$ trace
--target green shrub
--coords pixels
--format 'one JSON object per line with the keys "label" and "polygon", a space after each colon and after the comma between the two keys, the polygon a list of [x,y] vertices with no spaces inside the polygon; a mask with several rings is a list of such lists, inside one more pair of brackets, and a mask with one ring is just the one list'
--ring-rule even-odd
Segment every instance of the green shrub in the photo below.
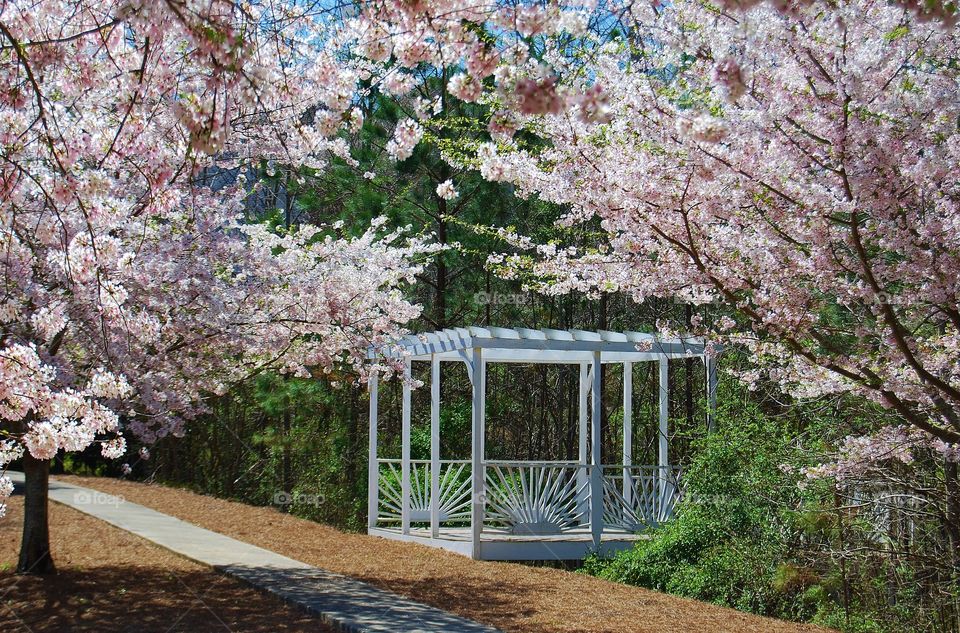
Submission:
{"label": "green shrub", "polygon": [[797,600],[809,586],[809,577],[783,566],[791,530],[790,515],[784,510],[794,503],[798,492],[794,483],[780,470],[780,464],[787,459],[790,448],[782,433],[756,409],[742,408],[735,412],[727,411],[716,434],[695,440],[694,459],[683,474],[684,497],[674,519],[650,531],[649,539],[611,558],[592,557],[585,561],[583,571],[607,579],[650,588],[760,614],[798,618],[812,617],[816,607],[801,600],[798,614]]}

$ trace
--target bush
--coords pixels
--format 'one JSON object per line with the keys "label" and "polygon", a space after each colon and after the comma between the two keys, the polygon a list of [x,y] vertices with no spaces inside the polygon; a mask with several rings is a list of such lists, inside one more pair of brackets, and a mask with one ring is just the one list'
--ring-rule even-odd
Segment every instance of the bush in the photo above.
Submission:
{"label": "bush", "polygon": [[804,619],[812,616],[816,607],[800,598],[812,581],[796,570],[788,571],[781,562],[787,557],[791,519],[786,509],[794,505],[798,491],[793,481],[781,471],[780,464],[787,459],[791,450],[784,433],[756,409],[744,408],[736,412],[724,411],[718,432],[695,441],[695,459],[684,472],[684,497],[673,520],[649,532],[650,538],[611,558],[592,557],[584,562],[583,571],[607,579],[655,589],[759,614]]}

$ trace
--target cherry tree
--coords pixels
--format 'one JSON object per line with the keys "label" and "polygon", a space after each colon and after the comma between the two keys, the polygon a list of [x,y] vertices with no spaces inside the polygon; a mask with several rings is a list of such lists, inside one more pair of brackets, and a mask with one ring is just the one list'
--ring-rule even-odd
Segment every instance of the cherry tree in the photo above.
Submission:
{"label": "cherry tree", "polygon": [[[547,292],[623,290],[639,301],[651,296],[676,297],[691,303],[723,302],[736,309],[739,323],[727,318],[712,325],[714,331],[740,330],[763,374],[800,396],[853,390],[885,406],[924,433],[906,434],[954,459],[960,438],[960,230],[958,33],[951,14],[941,20],[919,19],[917,8],[869,0],[793,5],[788,10],[757,3],[743,10],[697,2],[634,6],[622,38],[596,42],[596,52],[585,61],[558,49],[511,71],[536,85],[581,95],[579,104],[561,108],[541,102],[524,113],[514,111],[507,130],[494,118],[495,141],[478,149],[476,165],[488,179],[515,183],[519,193],[570,206],[567,223],[599,218],[611,242],[590,252],[516,241],[526,252],[495,257],[491,262],[506,274],[533,273]],[[549,140],[548,148],[538,151],[510,137],[520,127]]]}
{"label": "cherry tree", "polygon": [[[412,68],[463,57],[478,79],[492,74],[500,56],[481,43],[467,24],[506,15],[530,33],[562,24],[558,7],[533,7],[503,13],[492,3],[362,3],[351,17],[321,3],[252,3],[227,0],[93,1],[24,0],[4,4],[0,16],[0,74],[6,87],[0,96],[2,277],[0,363],[0,468],[22,457],[27,483],[20,571],[50,571],[45,499],[50,459],[60,451],[80,451],[98,443],[105,458],[118,458],[125,452],[124,430],[147,442],[184,432],[206,397],[266,368],[304,376],[345,364],[361,373],[366,370],[366,349],[392,339],[420,310],[403,299],[400,288],[414,279],[423,257],[438,248],[408,231],[387,232],[378,222],[359,238],[338,238],[338,227],[299,227],[275,233],[245,217],[246,201],[257,196],[257,184],[243,182],[250,172],[283,170],[286,178],[309,179],[334,155],[355,165],[341,131],[361,127],[364,118],[353,102],[370,80],[399,94],[411,85]],[[423,135],[419,123],[403,120],[388,151],[403,160]],[[0,504],[12,491],[11,481],[0,477]]]}
{"label": "cherry tree", "polygon": [[[358,75],[325,51],[321,19],[293,3],[272,8],[220,0],[149,2],[37,2],[5,2],[0,18],[0,135],[3,147],[0,168],[0,323],[0,468],[21,457],[26,475],[26,516],[19,569],[24,572],[51,571],[46,514],[48,462],[60,451],[79,451],[97,443],[104,457],[119,458],[125,451],[124,431],[147,442],[184,433],[191,417],[202,411],[204,397],[265,369],[305,376],[343,366],[366,371],[366,349],[396,335],[420,311],[401,294],[434,246],[409,231],[388,231],[379,221],[360,237],[340,236],[338,226],[271,231],[246,215],[246,199],[257,194],[257,185],[243,180],[255,168],[284,169],[294,178],[311,178],[331,155],[349,156],[339,129],[360,124],[351,106]],[[0,504],[13,491],[10,479],[1,477]]]}

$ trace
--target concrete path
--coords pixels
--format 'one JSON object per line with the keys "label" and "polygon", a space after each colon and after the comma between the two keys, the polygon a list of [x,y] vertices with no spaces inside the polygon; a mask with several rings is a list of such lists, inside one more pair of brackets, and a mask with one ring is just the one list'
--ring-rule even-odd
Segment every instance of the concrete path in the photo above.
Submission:
{"label": "concrete path", "polygon": [[[83,512],[150,541],[197,562],[211,566],[228,575],[276,595],[286,602],[299,606],[344,632],[395,633],[499,633],[496,629],[468,620],[439,609],[409,600],[398,595],[193,525],[170,516],[98,491],[51,480],[49,496],[51,500]],[[7,471],[18,488],[23,484],[23,473]]]}

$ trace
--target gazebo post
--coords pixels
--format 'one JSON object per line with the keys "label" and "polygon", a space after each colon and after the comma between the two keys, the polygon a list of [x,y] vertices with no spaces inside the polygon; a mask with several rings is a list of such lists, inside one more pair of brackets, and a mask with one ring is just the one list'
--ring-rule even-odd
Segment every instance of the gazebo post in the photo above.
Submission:
{"label": "gazebo post", "polygon": [[368,528],[375,528],[377,524],[378,512],[379,466],[377,459],[378,407],[378,375],[374,370],[368,379],[369,397],[369,445],[368,468]]}
{"label": "gazebo post", "polygon": [[430,508],[431,534],[433,538],[439,538],[440,510],[439,506],[440,486],[440,361],[436,354],[431,354],[431,459],[430,472],[431,476],[430,489]]}
{"label": "gazebo post", "polygon": [[704,359],[706,374],[707,404],[707,417],[706,424],[708,433],[713,432],[715,423],[716,405],[717,376],[716,367],[716,356],[704,354]]}
{"label": "gazebo post", "polygon": [[480,540],[482,531],[485,508],[484,487],[484,469],[485,399],[485,365],[482,348],[476,347],[473,352],[472,435],[471,468],[472,476],[472,495],[471,518],[472,540],[472,558],[480,559]]}
{"label": "gazebo post", "polygon": [[591,475],[590,479],[591,487],[591,529],[594,547],[600,547],[603,526],[603,484],[601,462],[601,414],[602,404],[601,381],[602,376],[601,367],[601,352],[595,350],[592,354],[591,407]]}
{"label": "gazebo post", "polygon": [[587,363],[580,363],[578,414],[578,462],[580,466],[577,470],[577,483],[578,513],[581,523],[588,521],[589,514],[588,493],[589,477],[587,468],[589,461],[587,440],[588,436],[588,397],[590,386]]}
{"label": "gazebo post", "polygon": [[667,492],[669,472],[669,457],[668,453],[669,445],[668,425],[669,407],[669,370],[667,357],[661,356],[659,360],[659,419],[658,442],[658,487],[660,510],[664,507],[667,501]]}
{"label": "gazebo post", "polygon": [[410,386],[411,372],[411,360],[407,357],[404,361],[402,392],[402,406],[401,469],[402,473],[401,486],[401,525],[402,533],[406,535],[410,533],[411,461],[410,457],[411,447],[411,390]]}
{"label": "gazebo post", "polygon": [[633,431],[632,426],[632,382],[633,366],[632,362],[623,362],[623,441],[622,464],[624,464],[622,494],[628,509],[632,504],[632,494],[633,490],[632,479],[632,470],[628,467],[632,466]]}

